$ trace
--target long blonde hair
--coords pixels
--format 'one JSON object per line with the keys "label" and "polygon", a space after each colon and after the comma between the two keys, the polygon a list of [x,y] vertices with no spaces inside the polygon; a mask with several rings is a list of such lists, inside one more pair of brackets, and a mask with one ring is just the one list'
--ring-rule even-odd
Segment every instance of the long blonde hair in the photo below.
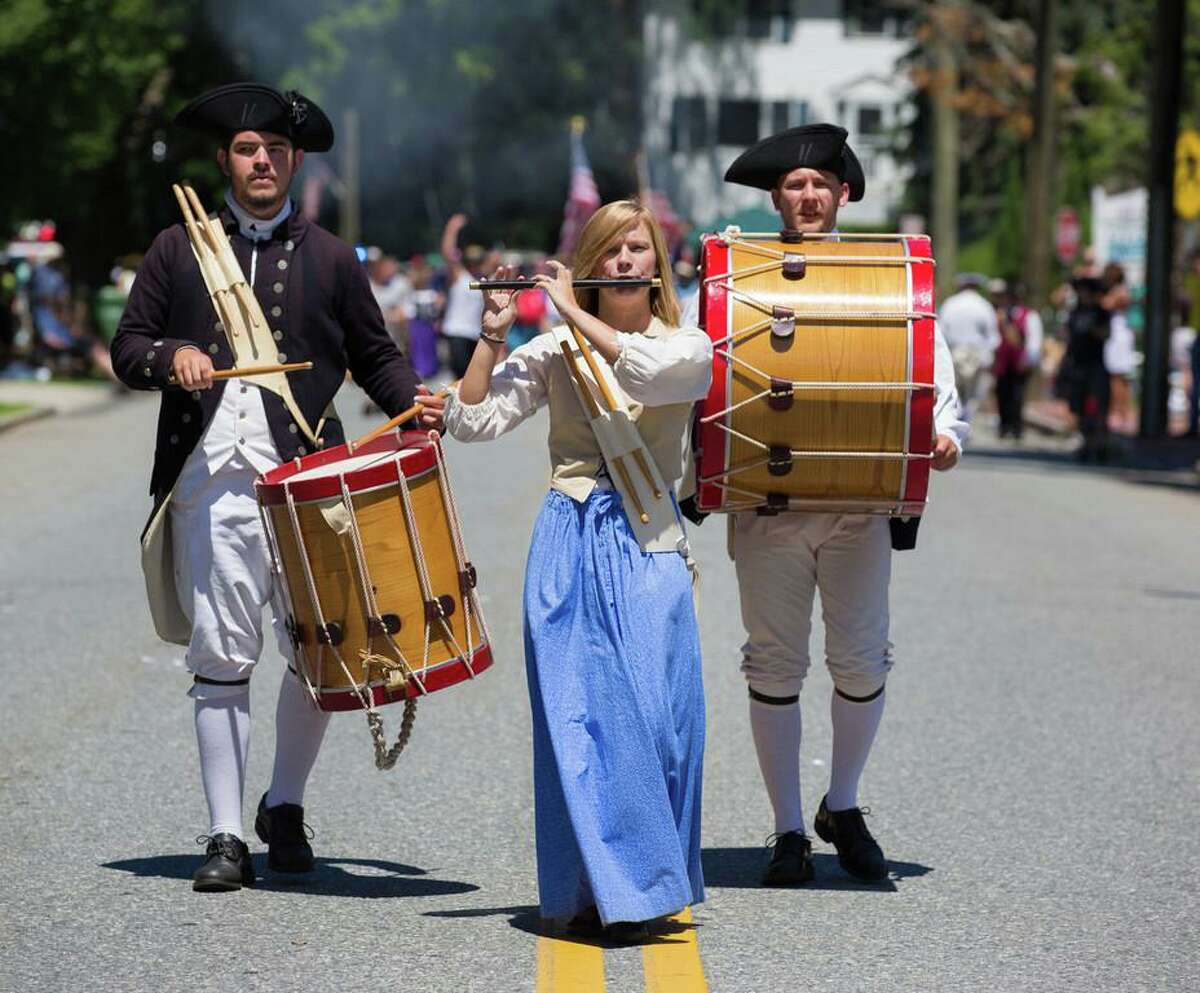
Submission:
{"label": "long blonde hair", "polygon": [[[664,235],[652,212],[635,198],[608,203],[599,208],[587,222],[582,231],[572,261],[571,268],[576,279],[594,278],[607,249],[633,226],[645,221],[650,234],[656,258],[657,274],[661,281],[661,289],[651,289],[651,312],[666,325],[676,327],[681,323],[681,309],[672,278],[672,272]],[[585,289],[575,292],[581,306],[592,315],[597,314],[599,291]]]}

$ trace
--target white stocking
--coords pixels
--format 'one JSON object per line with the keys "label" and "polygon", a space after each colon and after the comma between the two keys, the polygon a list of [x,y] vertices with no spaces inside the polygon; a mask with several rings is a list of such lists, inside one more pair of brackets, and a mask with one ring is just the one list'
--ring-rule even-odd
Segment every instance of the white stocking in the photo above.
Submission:
{"label": "white stocking", "polygon": [[266,801],[268,808],[284,803],[302,805],[306,782],[315,762],[331,716],[329,712],[317,709],[305,687],[290,671],[284,671],[276,712],[276,745],[272,779]]}
{"label": "white stocking", "polygon": [[827,808],[832,811],[846,810],[858,806],[857,797],[859,781],[866,764],[883,712],[885,700],[885,693],[865,702],[849,701],[835,691],[831,699],[832,743],[830,782],[827,798]]}
{"label": "white stocking", "polygon": [[778,706],[750,698],[750,722],[759,765],[774,813],[775,832],[804,831],[800,786],[800,748],[802,727],[799,703]]}
{"label": "white stocking", "polygon": [[202,781],[210,813],[210,834],[227,833],[242,838],[242,804],[250,731],[250,701],[248,684],[238,693],[194,701],[195,719]]}

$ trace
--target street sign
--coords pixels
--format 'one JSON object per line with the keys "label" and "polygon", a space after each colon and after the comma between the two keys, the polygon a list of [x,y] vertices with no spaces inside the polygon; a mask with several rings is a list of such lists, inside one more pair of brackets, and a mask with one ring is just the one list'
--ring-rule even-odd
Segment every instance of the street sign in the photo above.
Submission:
{"label": "street sign", "polygon": [[1176,147],[1176,165],[1174,183],[1174,194],[1175,206],[1178,216],[1186,220],[1192,220],[1200,216],[1200,133],[1191,129],[1180,132]]}
{"label": "street sign", "polygon": [[1078,253],[1081,241],[1082,231],[1081,225],[1078,215],[1072,208],[1063,206],[1057,211],[1055,222],[1055,242],[1057,255],[1064,264],[1069,264],[1074,261]]}

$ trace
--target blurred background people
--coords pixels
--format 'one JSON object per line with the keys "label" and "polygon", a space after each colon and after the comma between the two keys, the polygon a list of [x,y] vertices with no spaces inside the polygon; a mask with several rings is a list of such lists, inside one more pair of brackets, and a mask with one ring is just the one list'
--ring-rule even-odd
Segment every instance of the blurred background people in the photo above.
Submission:
{"label": "blurred background people", "polygon": [[1001,280],[992,287],[999,333],[999,341],[993,357],[992,373],[994,377],[998,415],[998,435],[1020,441],[1024,432],[1024,405],[1027,385],[1040,360],[1044,335],[1041,315],[1024,304],[1024,288],[1019,284],[1010,285]]}
{"label": "blurred background people", "polygon": [[441,249],[447,272],[447,285],[446,302],[442,325],[442,333],[449,345],[449,362],[452,374],[457,379],[464,375],[479,336],[484,303],[482,293],[469,289],[470,281],[484,278],[486,273],[495,269],[498,259],[479,245],[470,244],[460,251],[457,238],[469,220],[465,214],[456,213],[447,221],[441,240]]}
{"label": "blurred background people", "polygon": [[1100,278],[1084,276],[1074,278],[1073,283],[1076,294],[1076,303],[1067,320],[1067,349],[1060,371],[1063,389],[1083,440],[1078,455],[1081,460],[1105,459],[1107,455],[1107,427],[1110,393],[1110,380],[1104,361],[1105,343],[1109,336],[1110,316],[1102,302],[1106,288]]}
{"label": "blurred background people", "polygon": [[1131,297],[1124,270],[1119,264],[1111,263],[1103,268],[1101,280],[1105,288],[1101,303],[1109,315],[1109,334],[1104,346],[1104,364],[1110,378],[1110,402],[1108,420],[1109,430],[1129,435],[1136,430],[1136,417],[1133,401],[1133,378],[1137,364],[1134,332],[1127,318]]}
{"label": "blurred background people", "polygon": [[958,290],[944,301],[938,312],[938,322],[953,357],[957,388],[964,420],[970,421],[986,393],[988,377],[1000,336],[995,308],[983,295],[986,280],[979,273],[962,273],[957,280]]}
{"label": "blurred background people", "polygon": [[440,367],[437,345],[437,322],[440,316],[444,298],[432,285],[432,271],[425,258],[417,254],[409,262],[409,279],[411,290],[407,305],[410,359],[418,375],[425,379],[436,375]]}

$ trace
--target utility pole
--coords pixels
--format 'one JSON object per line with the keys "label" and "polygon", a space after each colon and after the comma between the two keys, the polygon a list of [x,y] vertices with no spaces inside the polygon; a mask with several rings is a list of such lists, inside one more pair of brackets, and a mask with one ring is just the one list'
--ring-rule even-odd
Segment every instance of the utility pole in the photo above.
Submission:
{"label": "utility pole", "polygon": [[953,282],[957,273],[959,162],[960,138],[959,114],[955,103],[959,87],[959,77],[956,57],[949,33],[952,27],[941,4],[934,4],[930,12],[932,34],[931,47],[934,58],[933,84],[930,90],[932,108],[934,153],[933,162],[932,230],[933,246],[938,262],[936,281],[936,297],[940,302],[953,291]]}
{"label": "utility pole", "polygon": [[1182,56],[1184,33],[1184,0],[1158,0],[1153,54],[1155,71],[1152,75],[1150,102],[1152,114],[1147,245],[1146,328],[1145,337],[1140,432],[1142,437],[1161,437],[1167,433],[1169,343],[1172,326],[1172,274],[1174,266],[1174,170],[1181,94]]}
{"label": "utility pole", "polygon": [[1036,310],[1043,310],[1047,304],[1050,267],[1050,226],[1055,200],[1055,163],[1057,123],[1054,65],[1058,47],[1057,0],[1038,0],[1039,14],[1037,28],[1034,133],[1027,160],[1026,244],[1025,280],[1029,293],[1029,305]]}
{"label": "utility pole", "polygon": [[352,245],[358,244],[361,238],[361,215],[359,170],[360,148],[358,110],[351,108],[344,112],[342,121],[341,154],[341,179],[344,189],[339,206],[339,233],[341,238]]}

